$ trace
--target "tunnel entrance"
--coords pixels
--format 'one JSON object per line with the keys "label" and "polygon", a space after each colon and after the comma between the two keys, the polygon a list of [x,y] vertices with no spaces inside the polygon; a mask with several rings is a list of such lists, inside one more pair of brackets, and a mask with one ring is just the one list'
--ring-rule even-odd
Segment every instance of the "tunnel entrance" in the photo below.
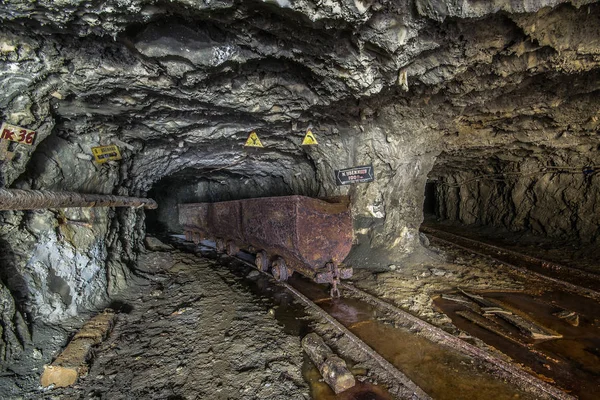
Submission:
{"label": "tunnel entrance", "polygon": [[145,217],[146,231],[151,234],[163,234],[169,231],[169,227],[165,224],[163,219],[161,216],[162,211],[161,207],[165,208],[164,207],[164,203],[162,201],[166,198],[168,194],[163,191],[160,187],[153,187],[148,193],[148,197],[157,200],[159,203],[159,208],[156,209],[146,210]]}
{"label": "tunnel entrance", "polygon": [[297,194],[312,197],[316,195],[315,190],[304,182],[297,184],[281,176],[273,176],[260,174],[247,176],[241,171],[221,170],[214,172],[188,168],[166,177],[156,182],[148,193],[148,196],[156,200],[159,205],[158,209],[148,211],[146,215],[146,226],[149,233],[159,235],[169,233],[182,234],[183,230],[179,223],[179,214],[178,205],[188,203],[212,203],[253,198],[287,196]]}
{"label": "tunnel entrance", "polygon": [[425,188],[425,197],[424,201],[423,210],[425,216],[431,215],[432,216],[436,214],[436,183],[433,181],[427,181]]}
{"label": "tunnel entrance", "polygon": [[471,229],[485,227],[492,231],[502,232],[507,236],[513,236],[517,232],[521,235],[533,235],[542,239],[578,242],[582,244],[598,245],[600,238],[600,217],[590,210],[600,192],[600,178],[585,168],[577,168],[568,163],[550,158],[529,158],[527,153],[520,152],[514,155],[509,152],[486,158],[474,150],[451,154],[442,153],[430,173],[426,184],[423,211],[425,215],[435,214],[436,219],[454,225],[467,226]]}
{"label": "tunnel entrance", "polygon": [[[595,214],[589,211],[590,200],[600,194],[600,179],[587,168],[575,168],[548,155],[529,157],[529,153],[504,149],[505,153],[486,157],[475,148],[468,151],[441,153],[428,176],[423,206],[424,220],[421,231],[432,237],[497,258],[504,262],[512,262],[545,274],[548,265],[560,265],[556,270],[568,271],[561,274],[560,279],[575,283],[575,278],[568,276],[576,273],[586,277],[576,283],[586,287],[585,281],[600,281],[596,274],[600,273],[597,261],[599,252],[600,225]],[[586,272],[573,272],[572,267]],[[532,265],[531,256],[536,260]]]}

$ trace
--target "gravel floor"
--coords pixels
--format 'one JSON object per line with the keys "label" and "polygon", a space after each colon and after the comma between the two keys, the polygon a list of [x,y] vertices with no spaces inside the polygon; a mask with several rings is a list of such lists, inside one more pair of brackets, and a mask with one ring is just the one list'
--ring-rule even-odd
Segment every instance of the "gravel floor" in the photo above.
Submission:
{"label": "gravel floor", "polygon": [[215,262],[189,254],[177,252],[150,253],[141,259],[140,269],[153,273],[155,282],[132,293],[123,300],[130,312],[119,314],[116,326],[109,339],[97,350],[95,359],[88,376],[72,388],[54,390],[47,393],[48,397],[60,399],[84,398],[111,399],[276,399],[309,399],[308,388],[302,377],[301,368],[303,360],[299,337],[286,334],[273,316],[270,308],[246,290],[228,269],[217,269]]}

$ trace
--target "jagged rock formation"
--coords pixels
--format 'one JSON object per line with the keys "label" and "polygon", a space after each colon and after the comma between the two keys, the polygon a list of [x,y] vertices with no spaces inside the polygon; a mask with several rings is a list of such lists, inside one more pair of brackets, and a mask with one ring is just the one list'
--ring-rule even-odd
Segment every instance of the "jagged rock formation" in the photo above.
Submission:
{"label": "jagged rock formation", "polygon": [[[175,202],[297,193],[314,196],[351,194],[358,244],[376,249],[378,257],[355,256],[360,265],[398,259],[420,248],[418,230],[422,217],[423,189],[428,178],[453,185],[478,175],[524,173],[518,180],[462,185],[458,190],[438,184],[440,215],[468,222],[497,223],[552,234],[572,234],[597,239],[597,222],[584,216],[593,210],[598,191],[597,175],[555,174],[597,164],[599,114],[600,6],[594,1],[525,0],[465,1],[417,0],[401,2],[378,0],[159,1],[143,0],[108,0],[92,2],[76,0],[24,2],[14,0],[0,5],[0,104],[3,120],[39,131],[34,147],[16,146],[14,160],[2,163],[2,183],[6,186],[142,196],[153,192],[164,208],[154,217],[171,229]],[[34,321],[52,322],[96,305],[127,283],[143,238],[144,218],[140,210],[69,211],[68,218],[91,223],[91,227],[58,223],[57,212],[3,212],[0,230],[5,259],[1,283],[2,359],[13,362],[24,348],[31,353],[36,348],[26,336]],[[350,188],[336,188],[332,170],[370,162],[375,166],[376,182]],[[125,159],[98,166],[90,159],[92,145],[119,144]],[[246,152],[242,146],[250,130],[257,130],[266,149]],[[321,145],[308,149],[299,145],[308,126],[312,126]],[[554,175],[526,175],[550,166],[559,168]],[[537,212],[555,203],[560,210],[555,217]]]}
{"label": "jagged rock formation", "polygon": [[[591,160],[578,154],[571,157],[559,153],[552,158],[539,160],[531,159],[499,165],[490,164],[484,168],[471,171],[454,171],[439,177],[436,182],[436,215],[440,218],[457,221],[466,224],[475,224],[505,227],[515,231],[529,231],[551,237],[566,239],[577,239],[583,243],[595,243],[600,237],[597,205],[600,198],[600,184],[596,171],[598,165]],[[596,151],[596,146],[592,146],[590,153]]]}

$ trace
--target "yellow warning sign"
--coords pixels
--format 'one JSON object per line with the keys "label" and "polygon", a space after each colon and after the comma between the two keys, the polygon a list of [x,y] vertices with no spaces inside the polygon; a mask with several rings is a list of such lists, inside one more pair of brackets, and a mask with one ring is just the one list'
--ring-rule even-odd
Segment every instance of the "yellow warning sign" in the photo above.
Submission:
{"label": "yellow warning sign", "polygon": [[318,143],[314,135],[310,129],[306,131],[306,134],[303,140],[302,145],[317,145]]}
{"label": "yellow warning sign", "polygon": [[262,148],[264,147],[255,131],[251,132],[244,146],[247,147],[255,147]]}
{"label": "yellow warning sign", "polygon": [[96,162],[100,163],[104,163],[110,160],[121,160],[121,155],[119,149],[116,145],[110,145],[104,146],[92,147],[92,151],[95,158]]}

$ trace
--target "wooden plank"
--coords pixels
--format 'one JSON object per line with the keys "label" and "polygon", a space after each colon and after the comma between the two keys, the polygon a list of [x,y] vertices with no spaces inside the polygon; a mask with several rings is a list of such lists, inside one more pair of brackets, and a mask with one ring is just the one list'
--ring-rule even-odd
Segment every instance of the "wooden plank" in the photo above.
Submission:
{"label": "wooden plank", "polygon": [[345,361],[333,353],[331,349],[325,344],[322,338],[315,333],[310,333],[303,338],[302,343],[302,347],[319,370],[325,381],[333,390],[337,394],[349,389],[354,386],[356,382],[354,377],[347,367]]}
{"label": "wooden plank", "polygon": [[77,333],[59,356],[54,361],[51,365],[45,365],[43,373],[41,377],[41,385],[45,387],[53,385],[56,387],[65,387],[73,385],[80,376],[85,376],[88,371],[88,366],[87,362],[92,348],[104,340],[112,328],[115,316],[114,310],[107,309],[101,314],[97,315],[86,323]]}

